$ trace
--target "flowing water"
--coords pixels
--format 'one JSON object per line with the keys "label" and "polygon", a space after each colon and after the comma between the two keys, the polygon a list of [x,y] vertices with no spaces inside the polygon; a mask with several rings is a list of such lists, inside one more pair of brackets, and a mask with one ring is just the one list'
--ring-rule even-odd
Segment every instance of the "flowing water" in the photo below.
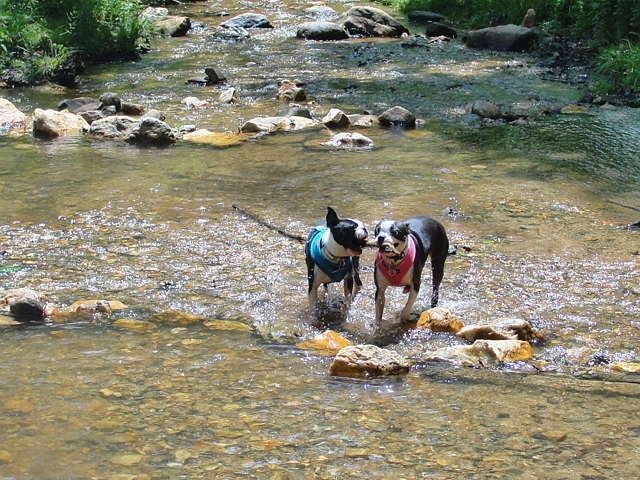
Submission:
{"label": "flowing water", "polygon": [[[168,123],[234,132],[248,118],[275,114],[282,106],[275,98],[280,78],[301,78],[317,118],[336,106],[352,113],[404,105],[425,120],[415,130],[400,132],[371,127],[357,130],[374,140],[374,148],[359,151],[339,150],[321,145],[331,136],[324,128],[268,135],[225,148],[182,142],[168,148],[134,146],[82,137],[54,139],[0,137],[0,288],[28,287],[46,294],[61,310],[77,300],[104,299],[125,302],[126,310],[20,327],[0,327],[0,474],[4,479],[137,478],[637,478],[640,429],[638,376],[610,369],[615,362],[640,362],[640,286],[637,274],[640,236],[622,227],[640,218],[640,111],[623,108],[602,108],[565,116],[537,114],[578,101],[581,89],[553,80],[527,56],[467,51],[459,41],[409,48],[412,39],[315,43],[294,38],[305,4],[293,2],[204,2],[175,7],[191,17],[195,27],[186,38],[155,39],[152,50],[139,62],[88,68],[75,92],[46,88],[0,92],[24,111],[54,107],[63,98],[115,91],[127,100],[165,111]],[[545,341],[535,345],[533,362],[482,369],[459,369],[422,362],[427,352],[462,342],[450,334],[395,329],[405,298],[399,288],[389,291],[382,336],[374,331],[372,250],[362,254],[364,287],[348,312],[340,308],[339,288],[329,289],[330,326],[356,343],[378,343],[415,361],[405,377],[362,381],[337,379],[326,374],[332,358],[298,350],[294,345],[323,331],[308,318],[303,247],[235,210],[233,204],[291,234],[305,236],[331,204],[341,216],[361,219],[372,232],[378,220],[424,214],[442,220],[458,253],[448,258],[439,304],[453,309],[466,325],[505,316],[523,318],[544,334]],[[239,43],[211,40],[222,11],[233,15],[242,11],[265,12],[276,28]],[[532,114],[525,124],[484,128],[463,110],[465,103],[484,98]],[[221,87],[196,87],[185,82],[209,66],[220,68],[238,91],[238,102],[227,106],[216,103]],[[160,322],[156,314],[169,309],[203,316],[210,321],[178,326]],[[151,320],[158,328],[140,334],[118,327],[117,319]],[[180,102],[188,95],[210,100],[211,106],[194,110]],[[428,309],[428,275],[414,310]],[[219,329],[226,319],[252,327],[248,331]],[[352,4],[335,2],[328,4],[341,12]]]}

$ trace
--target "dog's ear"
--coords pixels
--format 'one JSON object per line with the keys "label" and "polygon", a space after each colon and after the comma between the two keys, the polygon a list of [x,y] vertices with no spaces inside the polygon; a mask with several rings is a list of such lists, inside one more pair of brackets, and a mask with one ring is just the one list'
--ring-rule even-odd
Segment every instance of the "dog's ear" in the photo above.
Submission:
{"label": "dog's ear", "polygon": [[327,209],[328,210],[326,218],[326,222],[328,227],[331,228],[337,225],[340,221],[334,209],[328,206]]}

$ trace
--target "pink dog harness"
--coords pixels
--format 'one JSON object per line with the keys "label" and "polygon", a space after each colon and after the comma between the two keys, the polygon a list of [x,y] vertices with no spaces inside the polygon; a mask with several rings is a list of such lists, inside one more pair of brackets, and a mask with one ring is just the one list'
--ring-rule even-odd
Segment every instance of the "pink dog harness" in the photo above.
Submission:
{"label": "pink dog harness", "polygon": [[377,252],[376,257],[376,264],[379,270],[389,283],[392,286],[403,286],[402,281],[413,265],[415,259],[416,251],[415,242],[410,234],[408,238],[409,243],[408,250],[406,254],[399,264],[391,267],[388,267],[384,264],[382,255],[380,251]]}

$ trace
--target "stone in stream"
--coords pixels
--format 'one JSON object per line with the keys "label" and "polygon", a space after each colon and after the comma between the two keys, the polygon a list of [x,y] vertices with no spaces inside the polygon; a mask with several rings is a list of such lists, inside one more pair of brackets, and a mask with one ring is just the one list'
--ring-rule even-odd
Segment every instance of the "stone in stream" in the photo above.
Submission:
{"label": "stone in stream", "polygon": [[400,106],[396,106],[387,110],[377,117],[381,126],[386,127],[392,127],[415,128],[416,122],[416,117],[406,109]]}
{"label": "stone in stream", "polygon": [[18,135],[26,133],[28,121],[27,120],[27,116],[23,113],[12,103],[6,99],[0,98],[0,134],[5,134]]}
{"label": "stone in stream", "polygon": [[73,114],[66,111],[61,112],[49,109],[45,110],[36,107],[33,116],[33,128],[35,132],[53,137],[78,134],[84,133],[90,131],[90,125],[79,115]]}
{"label": "stone in stream", "polygon": [[341,26],[329,21],[319,20],[320,21],[306,22],[299,25],[295,36],[309,40],[326,41],[334,41],[348,39],[350,34]]}
{"label": "stone in stream", "polygon": [[245,13],[234,17],[221,23],[220,26],[227,28],[234,27],[240,27],[245,29],[249,29],[253,28],[258,29],[271,29],[273,26],[265,15],[254,13]]}
{"label": "stone in stream", "polygon": [[331,364],[329,370],[329,375],[356,378],[375,378],[381,376],[407,374],[410,370],[411,366],[411,362],[395,352],[372,345],[358,345],[356,346],[348,346],[340,350]]}
{"label": "stone in stream", "polygon": [[409,33],[406,27],[382,10],[377,8],[360,6],[356,6],[351,8],[337,19],[336,23],[344,28],[350,35],[368,37],[398,37]]}

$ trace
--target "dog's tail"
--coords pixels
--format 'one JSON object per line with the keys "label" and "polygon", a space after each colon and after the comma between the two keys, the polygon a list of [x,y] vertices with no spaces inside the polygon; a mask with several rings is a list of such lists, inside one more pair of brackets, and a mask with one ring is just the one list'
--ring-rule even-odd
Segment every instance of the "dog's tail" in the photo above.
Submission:
{"label": "dog's tail", "polygon": [[240,207],[236,205],[231,205],[234,209],[247,217],[255,222],[288,238],[299,242],[304,244],[307,239],[301,236],[289,233],[271,224],[248,212]]}

